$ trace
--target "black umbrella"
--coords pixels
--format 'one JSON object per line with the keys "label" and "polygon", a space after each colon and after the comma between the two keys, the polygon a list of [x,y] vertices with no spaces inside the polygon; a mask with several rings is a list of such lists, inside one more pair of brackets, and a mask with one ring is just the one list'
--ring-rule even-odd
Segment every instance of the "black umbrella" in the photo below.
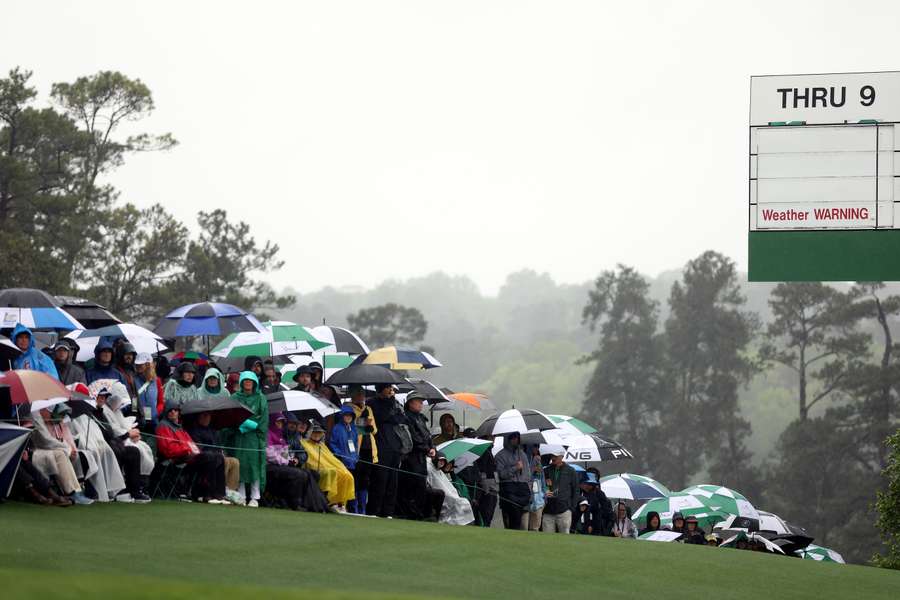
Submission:
{"label": "black umbrella", "polygon": [[325,382],[330,385],[353,385],[402,384],[408,381],[390,369],[376,365],[361,365],[353,365],[338,371]]}
{"label": "black umbrella", "polygon": [[56,296],[56,300],[60,303],[61,307],[81,323],[86,329],[96,329],[108,326],[123,323],[104,307],[92,301],[82,298],[67,296]]}
{"label": "black umbrella", "polygon": [[73,419],[86,414],[91,415],[94,413],[96,407],[93,403],[81,398],[77,399],[72,398],[68,400],[65,404],[69,407],[70,411],[69,416]]}
{"label": "black umbrella", "polygon": [[433,384],[427,381],[419,379],[411,379],[397,386],[401,393],[409,393],[413,391],[417,392],[431,405],[442,403],[450,402],[450,399],[444,394],[442,390],[438,388]]}
{"label": "black umbrella", "polygon": [[522,433],[527,431],[556,429],[555,425],[541,412],[530,409],[511,409],[487,418],[476,430],[476,437],[493,436],[501,435],[515,431]]}
{"label": "black umbrella", "polygon": [[190,401],[182,406],[182,418],[206,412],[211,412],[211,421],[210,426],[215,429],[219,429],[238,426],[253,415],[252,411],[240,402],[230,397],[208,397]]}
{"label": "black umbrella", "polygon": [[0,291],[0,306],[5,307],[40,308],[52,308],[59,307],[59,304],[53,296],[43,290],[27,288],[7,288]]}
{"label": "black umbrella", "polygon": [[5,360],[12,360],[19,356],[21,352],[10,339],[4,336],[0,335],[0,359]]}

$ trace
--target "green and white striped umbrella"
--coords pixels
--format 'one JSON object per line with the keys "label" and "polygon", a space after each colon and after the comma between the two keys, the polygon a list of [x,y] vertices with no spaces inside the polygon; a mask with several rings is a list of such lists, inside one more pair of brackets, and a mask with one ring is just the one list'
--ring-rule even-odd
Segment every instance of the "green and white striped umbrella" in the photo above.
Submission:
{"label": "green and white striped umbrella", "polygon": [[266,357],[313,352],[329,346],[328,342],[317,339],[309,329],[298,324],[286,321],[269,321],[262,324],[266,331],[261,332],[247,332],[233,333],[224,338],[212,351],[211,355],[226,358],[256,356]]}
{"label": "green and white striped umbrella", "polygon": [[664,498],[658,498],[650,500],[640,507],[631,517],[634,522],[642,525],[646,522],[647,514],[652,511],[659,513],[661,526],[666,527],[671,525],[673,513],[679,512],[685,517],[690,516],[697,517],[699,527],[707,527],[726,518],[727,514],[714,509],[707,499],[703,497],[679,492]]}
{"label": "green and white striped umbrella", "polygon": [[557,429],[561,431],[563,436],[581,436],[587,434],[598,432],[596,428],[581,420],[571,416],[551,414],[547,414],[547,416]]}
{"label": "green and white striped umbrella", "polygon": [[671,542],[676,540],[683,535],[681,532],[676,532],[665,530],[659,530],[655,531],[649,532],[643,534],[638,537],[639,540],[663,542]]}
{"label": "green and white striped umbrella", "polygon": [[806,548],[796,551],[797,555],[804,559],[814,560],[822,562],[830,562],[834,563],[845,564],[845,561],[840,554],[828,548],[812,544],[809,544]]}
{"label": "green and white striped umbrella", "polygon": [[742,494],[726,487],[707,484],[700,484],[684,489],[681,493],[689,494],[706,498],[714,510],[732,515],[757,519],[761,518],[758,511]]}
{"label": "green and white striped umbrella", "polygon": [[643,500],[668,496],[671,492],[665,486],[653,479],[645,476],[628,473],[622,473],[605,476],[599,479],[602,490],[606,496],[610,498],[632,500]]}
{"label": "green and white striped umbrella", "polygon": [[437,446],[437,450],[444,453],[448,461],[455,461],[454,470],[458,471],[472,464],[490,448],[494,444],[490,441],[481,440],[476,438],[461,438],[445,442]]}
{"label": "green and white striped umbrella", "polygon": [[291,386],[296,371],[300,366],[307,365],[313,362],[319,362],[324,367],[323,380],[326,380],[338,371],[347,367],[354,361],[355,357],[346,353],[328,353],[316,352],[311,355],[298,355],[289,357],[291,363],[281,367],[282,381],[287,385]]}

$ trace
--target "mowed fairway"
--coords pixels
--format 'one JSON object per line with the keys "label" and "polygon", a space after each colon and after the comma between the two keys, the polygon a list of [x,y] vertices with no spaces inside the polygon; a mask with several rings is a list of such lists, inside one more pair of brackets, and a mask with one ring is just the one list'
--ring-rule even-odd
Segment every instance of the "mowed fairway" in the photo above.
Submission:
{"label": "mowed fairway", "polygon": [[750,598],[900,598],[900,572],[867,567],[826,564],[741,551],[589,537],[553,535],[272,510],[211,506],[158,501],[144,506],[107,504],[63,509],[13,503],[0,505],[0,579],[3,598],[157,598],[162,596],[198,599],[251,597],[282,598],[544,598],[556,600],[568,598]]}

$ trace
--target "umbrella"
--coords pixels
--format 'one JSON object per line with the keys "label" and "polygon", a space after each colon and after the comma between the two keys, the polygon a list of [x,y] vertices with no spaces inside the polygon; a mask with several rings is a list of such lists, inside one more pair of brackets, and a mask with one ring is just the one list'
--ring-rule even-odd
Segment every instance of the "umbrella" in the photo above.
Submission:
{"label": "umbrella", "polygon": [[495,410],[496,408],[486,395],[481,393],[460,392],[447,394],[453,404],[463,404],[462,409],[472,408],[479,410]]}
{"label": "umbrella", "polygon": [[[541,455],[557,453],[564,454],[564,448],[562,441],[554,429],[541,431],[536,429],[520,432],[520,444],[524,446],[529,445],[536,445],[540,446],[539,451]],[[496,456],[503,448],[506,436],[503,433],[494,437],[492,454]]]}
{"label": "umbrella", "polygon": [[214,356],[229,358],[234,357],[259,356],[274,356],[313,352],[329,347],[329,343],[318,339],[314,336],[310,329],[289,321],[268,321],[263,323],[264,331],[249,331],[230,334],[219,343],[210,353]]}
{"label": "umbrella", "polygon": [[457,472],[470,465],[480,458],[488,449],[492,447],[492,442],[473,438],[461,438],[445,442],[437,446],[436,450],[444,453],[448,461],[455,461],[454,471]]}
{"label": "umbrella", "polygon": [[122,323],[122,322],[104,307],[87,299],[68,296],[55,296],[61,307],[88,329],[94,329]]}
{"label": "umbrella", "polygon": [[210,426],[215,429],[219,429],[238,426],[253,415],[253,411],[238,401],[230,397],[206,397],[190,401],[182,406],[182,416],[186,417],[210,411],[212,417]]}
{"label": "umbrella", "polygon": [[409,381],[398,386],[404,396],[413,391],[417,392],[432,406],[437,404],[450,402],[449,398],[435,385],[425,380],[417,379],[409,379]]}
{"label": "umbrella", "polygon": [[69,401],[69,398],[63,397],[57,397],[48,399],[38,400],[30,404],[30,413],[36,413],[43,409],[51,407]]}
{"label": "umbrella", "polygon": [[358,335],[344,328],[323,325],[312,328],[311,331],[315,338],[329,344],[328,352],[345,352],[354,355],[365,354],[369,352],[369,348]]}
{"label": "umbrella", "polygon": [[310,393],[301,391],[290,390],[267,394],[269,413],[286,411],[291,412],[297,412],[314,411],[324,418],[340,411],[323,399]]}
{"label": "umbrella", "polygon": [[643,534],[638,537],[639,540],[663,542],[671,542],[676,540],[682,536],[682,532],[676,532],[664,530],[659,530],[655,531],[649,532]]}
{"label": "umbrella", "polygon": [[194,351],[180,351],[168,357],[171,366],[175,367],[182,362],[190,362],[198,366],[208,366],[209,362],[209,356],[200,352]]}
{"label": "umbrella", "polygon": [[324,353],[318,352],[311,355],[296,355],[288,357],[289,364],[281,368],[282,379],[292,381],[295,373],[298,367],[316,362],[323,366],[324,371],[322,379],[326,380],[339,371],[349,366],[353,361],[353,357],[346,353]]}
{"label": "umbrella", "polygon": [[666,497],[671,493],[665,486],[649,477],[626,473],[610,475],[600,478],[601,488],[606,495],[611,498],[636,500]]}
{"label": "umbrella", "polygon": [[715,510],[738,516],[759,519],[759,513],[747,499],[740,493],[725,487],[707,484],[702,484],[689,487],[681,492],[698,496],[702,496],[708,499]]}
{"label": "umbrella", "polygon": [[5,499],[10,493],[21,459],[22,451],[30,436],[32,430],[22,427],[0,422],[0,499]]}
{"label": "umbrella", "polygon": [[679,512],[686,517],[691,516],[696,517],[700,527],[707,527],[727,518],[726,514],[714,510],[705,497],[681,493],[674,493],[668,496],[651,499],[634,512],[632,519],[637,523],[644,524],[647,518],[647,514],[652,511],[659,513],[661,526],[670,526],[672,522],[672,517],[675,512]]}
{"label": "umbrella", "polygon": [[61,308],[35,308],[1,307],[0,312],[0,329],[8,329],[13,328],[19,323],[34,330],[47,330],[68,331],[83,328],[82,324]]}
{"label": "umbrella", "polygon": [[40,289],[24,288],[7,288],[0,291],[0,307],[35,308],[57,308],[61,305],[52,295]]}
{"label": "umbrella", "polygon": [[770,552],[784,554],[786,553],[776,544],[765,538],[759,534],[754,532],[749,533],[739,532],[737,534],[726,540],[719,547],[729,548],[736,547],[739,541],[745,541],[749,544],[757,543],[763,546]]}
{"label": "umbrella", "polygon": [[96,402],[91,396],[89,387],[83,383],[75,383],[65,387],[71,391],[71,397],[66,403],[71,412],[69,416],[73,419],[85,414],[91,414],[96,407]]}
{"label": "umbrella", "polygon": [[0,335],[0,359],[5,360],[12,360],[20,355],[21,352],[10,339],[4,336]]}
{"label": "umbrella", "polygon": [[253,315],[242,309],[229,304],[210,302],[203,302],[184,306],[174,309],[162,318],[153,331],[163,337],[173,337],[221,335],[247,331],[264,332],[263,326]]}
{"label": "umbrella", "polygon": [[759,533],[771,541],[781,541],[786,552],[791,553],[804,548],[813,542],[814,538],[804,529],[786,522],[779,516],[769,512],[760,510],[759,512]]}
{"label": "umbrella", "polygon": [[559,430],[566,450],[563,459],[568,462],[598,462],[634,458],[629,451],[616,442],[604,439],[598,433],[594,433],[576,436],[567,436],[564,430]]}
{"label": "umbrella", "polygon": [[563,431],[565,435],[578,436],[595,433],[599,430],[581,420],[571,416],[548,414],[547,417],[554,423],[555,427]]}
{"label": "umbrella", "polygon": [[714,529],[721,530],[728,530],[734,532],[740,530],[748,532],[759,530],[759,519],[755,518],[743,517],[735,515],[729,515],[726,519],[716,525]]}
{"label": "umbrella", "polygon": [[523,433],[530,430],[546,430],[555,428],[553,423],[541,412],[530,409],[511,409],[487,418],[478,428],[476,432],[477,437],[495,436],[516,431]]}
{"label": "umbrella", "polygon": [[350,385],[354,384],[365,385],[370,384],[374,385],[381,384],[401,384],[407,382],[404,378],[393,371],[384,367],[373,365],[352,365],[337,372],[327,379],[325,383],[332,385]]}
{"label": "umbrella", "polygon": [[57,380],[45,373],[31,370],[12,370],[0,374],[0,384],[8,385],[12,404],[34,403],[40,400],[47,400],[55,398],[63,398],[68,399],[72,393]]}
{"label": "umbrella", "polygon": [[810,544],[804,549],[796,551],[795,553],[802,558],[824,562],[828,562],[845,564],[845,561],[841,555],[833,550],[813,544]]}
{"label": "umbrella", "polygon": [[122,384],[118,379],[100,379],[92,381],[88,386],[91,399],[95,399],[100,391],[105,389],[109,392],[112,392],[113,386],[117,383]]}
{"label": "umbrella", "polygon": [[367,364],[383,366],[395,370],[420,370],[441,367],[441,363],[429,353],[411,348],[392,346],[387,346],[359,356],[353,364]]}
{"label": "umbrella", "polygon": [[94,350],[99,342],[104,338],[112,339],[123,338],[133,345],[138,353],[154,354],[168,349],[161,337],[153,332],[136,324],[125,323],[103,327],[98,329],[78,330],[69,333],[65,337],[76,340],[80,348],[76,357],[77,361],[84,362],[94,358]]}

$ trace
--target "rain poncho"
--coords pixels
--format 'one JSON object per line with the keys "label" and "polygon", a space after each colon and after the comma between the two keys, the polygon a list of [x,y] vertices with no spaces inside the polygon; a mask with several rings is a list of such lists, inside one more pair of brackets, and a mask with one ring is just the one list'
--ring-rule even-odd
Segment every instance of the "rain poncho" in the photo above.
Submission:
{"label": "rain poncho", "polygon": [[173,402],[181,407],[199,397],[199,389],[192,383],[186,384],[182,381],[174,377],[167,381],[164,387],[164,403],[167,404]]}
{"label": "rain poncho", "polygon": [[457,489],[452,482],[449,476],[436,468],[431,460],[426,462],[427,468],[427,487],[444,492],[444,498],[440,513],[439,522],[455,525],[468,525],[474,521],[474,515],[469,501],[459,496]]}
{"label": "rain poncho", "polygon": [[[240,482],[245,483],[259,482],[261,490],[265,487],[266,475],[266,453],[268,425],[268,404],[266,399],[259,390],[258,379],[254,373],[246,371],[241,373],[238,390],[232,397],[240,402],[251,410],[253,414],[248,420],[256,424],[256,428],[251,430],[238,428],[231,428],[222,431],[222,442],[230,456],[237,458],[240,463]],[[254,382],[253,391],[248,394],[242,391],[243,381],[248,379]]]}
{"label": "rain poncho", "polygon": [[140,475],[150,476],[155,464],[153,452],[147,443],[140,439],[136,441],[126,435],[136,427],[134,417],[126,417],[120,409],[123,404],[129,402],[130,398],[124,384],[116,381],[112,387],[108,401],[103,406],[103,413],[112,431],[113,435],[120,438],[124,436],[124,445],[129,446],[136,446],[141,456]]}
{"label": "rain poncho", "polygon": [[331,432],[328,446],[333,452],[349,470],[354,470],[359,459],[358,432],[354,420],[347,426],[343,420],[343,415],[348,414],[352,415],[355,421],[355,413],[350,405],[344,404]]}
{"label": "rain poncho", "polygon": [[[209,398],[230,397],[231,395],[227,390],[225,378],[221,371],[215,368],[208,368],[203,376],[203,382],[198,392],[198,396],[200,399]],[[219,386],[215,391],[211,391],[207,386],[207,380],[212,377],[215,377],[219,382]]]}
{"label": "rain poncho", "polygon": [[355,487],[354,478],[341,461],[333,455],[323,440],[318,443],[304,439],[302,443],[308,454],[307,468],[318,472],[320,476],[319,487],[327,496],[328,504],[344,504],[350,500],[355,499]]}
{"label": "rain poncho", "polygon": [[51,358],[36,348],[33,333],[29,328],[20,323],[15,326],[11,338],[14,343],[17,336],[24,333],[28,335],[29,339],[29,349],[13,360],[13,369],[28,369],[47,373],[58,380],[59,376],[55,364]]}
{"label": "rain poncho", "polygon": [[106,502],[113,498],[121,491],[127,488],[121,470],[114,452],[105,440],[103,432],[98,424],[90,415],[84,414],[72,420],[70,424],[73,436],[78,446],[91,452],[96,460],[98,472],[92,476],[87,477],[97,494],[99,501]]}

